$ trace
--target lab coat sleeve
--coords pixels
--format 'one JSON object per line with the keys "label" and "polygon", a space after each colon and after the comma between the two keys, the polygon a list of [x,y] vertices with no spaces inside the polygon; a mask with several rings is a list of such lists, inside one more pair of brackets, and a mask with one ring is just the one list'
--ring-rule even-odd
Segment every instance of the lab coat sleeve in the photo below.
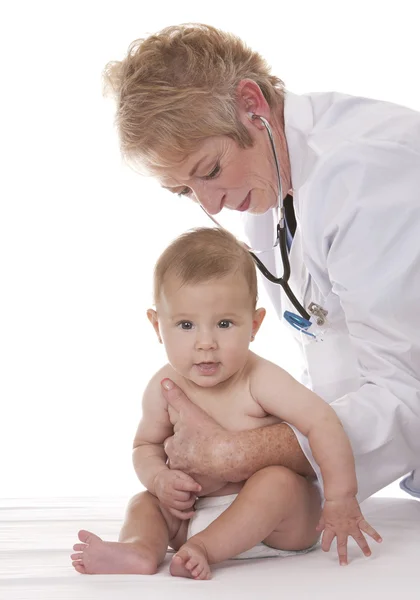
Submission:
{"label": "lab coat sleeve", "polygon": [[[397,143],[370,142],[361,144],[347,143],[339,152],[332,169],[327,160],[319,169],[313,186],[325,194],[315,199],[311,225],[323,233],[314,258],[320,264],[326,265],[333,291],[339,297],[352,343],[356,351],[360,380],[360,389],[333,401],[330,405],[337,413],[350,440],[354,453],[359,489],[358,497],[361,501],[420,465],[420,154]],[[313,459],[306,439],[296,431],[304,452],[318,474],[320,469]]]}

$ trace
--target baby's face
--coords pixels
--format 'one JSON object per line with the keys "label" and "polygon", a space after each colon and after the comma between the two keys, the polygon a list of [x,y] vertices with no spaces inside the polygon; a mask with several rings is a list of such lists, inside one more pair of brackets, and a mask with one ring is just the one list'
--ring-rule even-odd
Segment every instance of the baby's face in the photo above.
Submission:
{"label": "baby's face", "polygon": [[173,277],[168,279],[163,287],[157,307],[157,320],[154,325],[165,346],[169,362],[178,373],[202,387],[212,387],[226,381],[243,368],[247,360],[249,344],[265,314],[264,309],[254,311],[245,277],[240,273],[209,282],[182,286],[177,278]]}

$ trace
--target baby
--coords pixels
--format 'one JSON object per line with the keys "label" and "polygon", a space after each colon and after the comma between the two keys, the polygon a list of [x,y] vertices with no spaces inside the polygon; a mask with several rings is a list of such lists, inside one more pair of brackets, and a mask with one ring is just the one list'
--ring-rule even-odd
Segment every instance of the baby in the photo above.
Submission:
{"label": "baby", "polygon": [[[168,545],[177,551],[170,564],[171,575],[205,579],[211,578],[210,565],[233,557],[278,556],[308,551],[315,546],[323,529],[322,549],[327,550],[336,536],[340,564],[347,564],[347,537],[352,536],[367,557],[371,553],[362,531],[380,543],[381,537],[365,520],[356,499],[357,484],[351,447],[339,419],[327,403],[300,384],[278,366],[248,350],[265,316],[264,308],[256,309],[257,295],[256,271],[251,255],[232,235],[222,229],[200,229],[185,234],[173,242],[161,256],[155,268],[154,291],[156,310],[150,309],[147,314],[160,342],[165,345],[169,363],[153,376],[144,393],[142,417],[135,436],[133,458],[136,473],[147,490],[135,496],[129,506],[119,542],[105,542],[91,532],[79,531],[80,543],[75,544],[72,564],[79,573],[124,573],[153,574],[164,559]],[[285,421],[306,435],[322,473],[325,499],[315,482],[281,466],[268,466],[241,483],[228,483],[202,478],[169,468],[163,442],[177,430],[178,413],[164,400],[160,383],[167,378],[179,385],[191,400],[227,430],[253,429]]]}

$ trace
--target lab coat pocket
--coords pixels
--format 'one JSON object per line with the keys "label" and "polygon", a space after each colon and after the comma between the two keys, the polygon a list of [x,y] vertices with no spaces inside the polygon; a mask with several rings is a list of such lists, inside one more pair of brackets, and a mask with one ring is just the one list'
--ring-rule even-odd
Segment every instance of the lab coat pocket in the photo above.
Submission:
{"label": "lab coat pocket", "polygon": [[304,346],[307,368],[311,384],[311,389],[329,403],[346,394],[356,390],[360,384],[360,378],[356,354],[347,333],[329,331],[322,341],[313,341]]}

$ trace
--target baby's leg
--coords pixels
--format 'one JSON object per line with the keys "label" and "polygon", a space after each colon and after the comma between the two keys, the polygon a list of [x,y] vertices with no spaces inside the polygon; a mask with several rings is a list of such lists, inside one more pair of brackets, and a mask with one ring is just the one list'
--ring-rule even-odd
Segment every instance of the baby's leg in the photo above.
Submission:
{"label": "baby's leg", "polygon": [[261,470],[249,478],[231,506],[203,531],[189,539],[174,557],[171,564],[171,575],[193,577],[199,579],[206,579],[210,577],[209,565],[231,558],[251,548],[262,541],[272,547],[287,550],[300,550],[308,548],[318,540],[319,534],[316,529],[321,513],[321,502],[316,485],[284,467],[272,466]]}
{"label": "baby's leg", "polygon": [[75,544],[73,548],[77,553],[71,555],[74,568],[79,572],[85,574],[154,574],[164,558],[171,539],[186,541],[188,521],[181,521],[159,506],[157,498],[148,492],[143,492],[133,497],[128,506],[124,522],[118,542],[106,542],[94,534],[83,530],[79,532],[79,539],[82,543]]}

